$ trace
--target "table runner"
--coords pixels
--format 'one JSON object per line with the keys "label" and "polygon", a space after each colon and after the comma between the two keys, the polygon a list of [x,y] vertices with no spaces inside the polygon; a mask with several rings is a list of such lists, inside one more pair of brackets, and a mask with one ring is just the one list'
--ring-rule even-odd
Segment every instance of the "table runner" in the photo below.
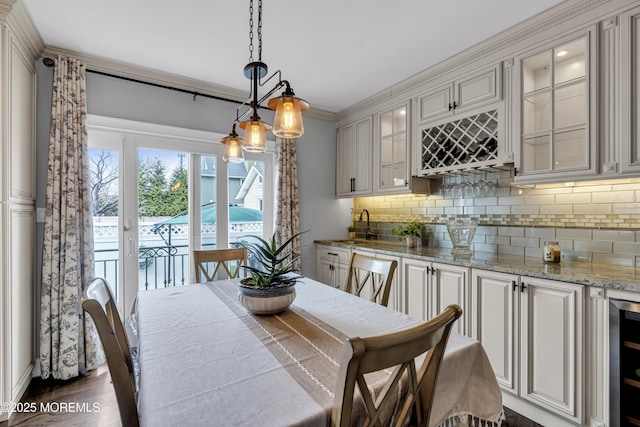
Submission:
{"label": "table runner", "polygon": [[[304,278],[297,286],[297,297],[289,311],[273,316],[254,316],[246,313],[237,301],[237,284],[232,281],[222,281],[211,284],[144,292],[139,295],[138,313],[141,369],[139,409],[142,425],[247,425],[275,426],[292,425],[328,426],[343,342],[347,336],[367,336],[393,332],[419,323],[405,315]],[[477,341],[452,334],[441,370],[432,416],[431,426],[465,418],[468,414],[499,423],[501,411],[501,396],[484,351]]]}

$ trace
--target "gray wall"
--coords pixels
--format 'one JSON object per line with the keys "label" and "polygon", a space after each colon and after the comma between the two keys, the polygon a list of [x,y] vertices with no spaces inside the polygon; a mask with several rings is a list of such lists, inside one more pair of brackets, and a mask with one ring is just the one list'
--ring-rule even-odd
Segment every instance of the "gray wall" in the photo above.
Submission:
{"label": "gray wall", "polygon": [[[179,127],[216,132],[227,134],[231,129],[232,121],[235,117],[237,104],[203,97],[194,97],[188,94],[99,75],[87,73],[87,96],[88,112],[92,114]],[[316,277],[316,252],[313,240],[327,238],[345,238],[346,226],[350,224],[351,200],[339,200],[334,197],[335,175],[335,123],[306,117],[305,122],[305,134],[297,142],[297,158],[299,181],[301,229],[310,231],[303,235],[303,274],[309,277]],[[45,202],[46,173],[50,107],[53,69],[45,67],[39,60],[37,66],[37,168],[37,192],[36,207],[43,207]],[[38,223],[36,249],[38,254],[36,270],[39,279],[42,247],[42,224]],[[266,121],[272,120],[271,112],[260,113]]]}

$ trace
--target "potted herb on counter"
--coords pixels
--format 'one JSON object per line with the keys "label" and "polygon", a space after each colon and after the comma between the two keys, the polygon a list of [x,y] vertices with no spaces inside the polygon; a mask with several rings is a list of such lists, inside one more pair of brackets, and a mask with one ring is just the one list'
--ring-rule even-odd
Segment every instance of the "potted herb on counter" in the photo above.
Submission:
{"label": "potted herb on counter", "polygon": [[351,239],[355,239],[356,237],[356,227],[352,225],[351,225],[347,227],[347,229],[349,233],[349,238]]}
{"label": "potted herb on counter", "polygon": [[420,238],[423,226],[415,220],[410,223],[406,225],[399,225],[392,229],[392,234],[397,235],[400,241],[404,240],[408,248],[413,248],[417,246],[418,239]]}

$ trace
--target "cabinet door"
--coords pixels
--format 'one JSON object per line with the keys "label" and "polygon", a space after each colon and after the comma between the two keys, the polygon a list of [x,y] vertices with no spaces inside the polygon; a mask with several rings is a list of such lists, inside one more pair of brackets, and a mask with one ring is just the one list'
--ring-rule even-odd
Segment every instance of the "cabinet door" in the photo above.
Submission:
{"label": "cabinet door", "polygon": [[402,311],[415,319],[426,320],[429,318],[428,307],[430,280],[430,263],[412,259],[402,258],[402,274],[401,274],[403,285],[403,300]]}
{"label": "cabinet door", "polygon": [[501,63],[489,69],[455,81],[455,113],[462,112],[467,109],[471,108],[475,108],[488,103],[497,101],[501,99]]}
{"label": "cabinet door", "polygon": [[521,364],[520,380],[521,386],[520,393],[521,397],[543,406],[577,423],[582,423],[583,351],[583,287],[579,285],[528,277],[522,279],[521,306],[520,356]]}
{"label": "cabinet door", "polygon": [[338,129],[337,134],[336,159],[336,196],[355,196],[372,192],[372,121],[370,117],[366,118],[353,124],[346,125]]}
{"label": "cabinet door", "polygon": [[353,174],[355,179],[354,190],[354,194],[362,194],[371,193],[372,189],[372,122],[371,118],[367,118],[356,123],[355,128],[355,147],[354,161],[352,162]]}
{"label": "cabinet door", "polygon": [[355,147],[353,143],[355,136],[355,125],[351,124],[338,129],[337,134],[336,161],[336,195],[341,196],[350,195],[353,188],[353,181],[351,161],[355,158]]}
{"label": "cabinet door", "polygon": [[463,335],[468,335],[467,319],[469,319],[469,315],[467,312],[469,305],[467,302],[469,295],[468,291],[469,285],[469,269],[464,267],[453,266],[445,264],[433,263],[432,267],[435,273],[432,285],[432,309],[430,315],[432,317],[442,312],[449,304],[457,304],[462,308],[463,313],[460,319],[458,319],[454,325],[454,331]]}
{"label": "cabinet door", "polygon": [[317,264],[317,270],[318,281],[333,287],[338,287],[336,264],[330,260],[322,259],[318,259]]}
{"label": "cabinet door", "polygon": [[377,122],[378,126],[376,136],[375,170],[375,192],[398,192],[408,189],[409,183],[410,146],[409,139],[409,104],[403,105],[388,111],[379,114]]}
{"label": "cabinet door", "polygon": [[622,129],[621,172],[640,172],[640,8],[636,8],[621,15],[621,78],[620,87],[625,89],[620,92],[623,105],[622,112]]}
{"label": "cabinet door", "polygon": [[441,86],[427,92],[419,96],[419,112],[418,117],[420,122],[427,122],[436,118],[449,115],[453,113],[453,84],[446,84],[448,85]]}
{"label": "cabinet door", "polygon": [[519,276],[482,270],[473,269],[471,285],[472,301],[471,306],[473,310],[471,323],[472,327],[472,337],[480,341],[490,361],[498,382],[502,388],[517,393],[517,345],[517,317],[519,311],[517,305],[520,280]]}
{"label": "cabinet door", "polygon": [[568,36],[543,48],[524,55],[516,60],[517,72],[516,79],[519,83],[515,92],[519,99],[514,100],[516,123],[519,141],[519,161],[518,182],[546,182],[596,175],[597,136],[596,95],[597,68],[595,30]]}

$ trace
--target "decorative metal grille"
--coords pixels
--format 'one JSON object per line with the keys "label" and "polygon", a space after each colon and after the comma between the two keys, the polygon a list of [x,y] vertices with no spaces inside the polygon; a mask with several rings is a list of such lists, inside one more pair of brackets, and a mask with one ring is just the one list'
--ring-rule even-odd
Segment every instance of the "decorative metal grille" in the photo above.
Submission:
{"label": "decorative metal grille", "polygon": [[444,124],[421,130],[422,146],[422,169],[431,171],[435,170],[439,171],[444,168],[451,169],[458,169],[462,167],[485,166],[498,159],[498,110],[492,110]]}

